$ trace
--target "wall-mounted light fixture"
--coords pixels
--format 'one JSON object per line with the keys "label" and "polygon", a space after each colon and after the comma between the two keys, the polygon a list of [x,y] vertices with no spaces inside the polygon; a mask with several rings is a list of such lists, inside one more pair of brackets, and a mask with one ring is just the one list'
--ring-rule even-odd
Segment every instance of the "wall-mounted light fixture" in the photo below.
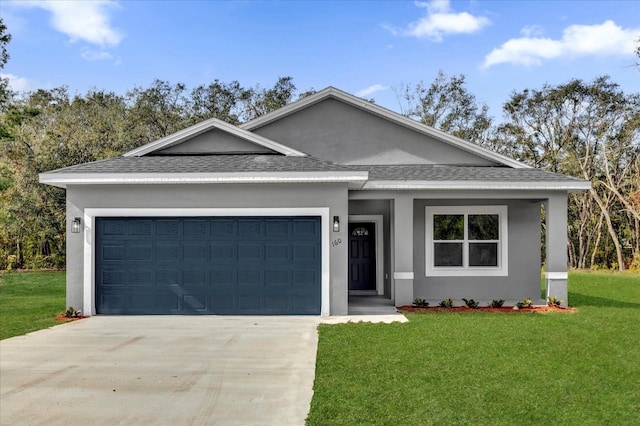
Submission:
{"label": "wall-mounted light fixture", "polygon": [[72,222],[71,231],[73,233],[79,233],[81,232],[81,228],[82,222],[80,217],[75,217]]}
{"label": "wall-mounted light fixture", "polygon": [[340,230],[340,225],[339,216],[333,216],[333,232],[339,232]]}

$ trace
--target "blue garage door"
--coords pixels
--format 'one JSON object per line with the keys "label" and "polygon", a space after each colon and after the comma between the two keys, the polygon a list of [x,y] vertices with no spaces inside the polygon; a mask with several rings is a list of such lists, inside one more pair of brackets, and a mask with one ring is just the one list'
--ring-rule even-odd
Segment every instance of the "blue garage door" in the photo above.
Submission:
{"label": "blue garage door", "polygon": [[267,314],[319,314],[321,303],[321,233],[319,217],[155,217],[151,218],[96,218],[96,311],[100,314],[237,314],[244,315]]}

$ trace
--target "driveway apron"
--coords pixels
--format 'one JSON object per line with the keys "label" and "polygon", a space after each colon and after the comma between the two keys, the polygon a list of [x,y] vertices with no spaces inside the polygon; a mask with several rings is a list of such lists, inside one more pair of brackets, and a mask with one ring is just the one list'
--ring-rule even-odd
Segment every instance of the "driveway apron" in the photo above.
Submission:
{"label": "driveway apron", "polygon": [[315,369],[318,317],[289,316],[285,317],[159,316],[98,316],[0,341],[0,425],[38,425],[65,424],[124,425],[152,424],[160,425],[303,425],[310,406]]}

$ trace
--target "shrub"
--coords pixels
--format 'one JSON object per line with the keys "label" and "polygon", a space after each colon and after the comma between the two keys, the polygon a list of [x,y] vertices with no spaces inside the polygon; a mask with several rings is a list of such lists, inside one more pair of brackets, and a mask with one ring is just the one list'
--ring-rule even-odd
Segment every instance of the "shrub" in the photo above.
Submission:
{"label": "shrub", "polygon": [[494,308],[501,308],[503,305],[505,301],[504,299],[500,299],[498,300],[494,299],[490,302],[489,307]]}
{"label": "shrub", "polygon": [[439,307],[448,308],[452,308],[454,307],[454,303],[452,299],[448,298],[445,299],[439,303]]}
{"label": "shrub", "polygon": [[473,309],[477,309],[479,306],[479,302],[475,301],[474,299],[470,299],[468,300],[464,298],[462,299],[467,307]]}
{"label": "shrub", "polygon": [[519,309],[527,308],[531,308],[532,306],[532,300],[528,298],[526,298],[516,303],[516,307]]}
{"label": "shrub", "polygon": [[77,318],[81,316],[82,316],[82,311],[76,310],[72,307],[70,307],[65,311],[64,316],[64,317],[69,318]]}
{"label": "shrub", "polygon": [[553,306],[560,307],[563,302],[563,301],[555,297],[548,297],[547,300],[547,305],[549,306]]}
{"label": "shrub", "polygon": [[413,306],[418,307],[425,308],[429,306],[429,304],[425,299],[419,298],[415,298],[413,304]]}

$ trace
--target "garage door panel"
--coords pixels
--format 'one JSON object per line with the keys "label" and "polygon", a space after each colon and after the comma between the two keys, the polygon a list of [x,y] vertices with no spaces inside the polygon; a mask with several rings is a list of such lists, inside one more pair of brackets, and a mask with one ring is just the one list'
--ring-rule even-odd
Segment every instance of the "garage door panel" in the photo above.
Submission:
{"label": "garage door panel", "polygon": [[192,242],[188,243],[185,243],[183,247],[184,260],[190,262],[203,262],[208,260],[208,245],[204,242],[199,243]]}
{"label": "garage door panel", "polygon": [[127,224],[127,234],[133,236],[151,236],[153,232],[153,222],[150,220],[137,220],[135,221],[129,221]]}
{"label": "garage door panel", "polygon": [[182,304],[183,310],[187,313],[202,313],[206,312],[207,308],[206,299],[207,299],[206,294],[202,293],[196,293],[194,294],[184,294],[182,300]]}
{"label": "garage door panel", "polygon": [[118,261],[123,260],[127,260],[127,249],[126,245],[122,244],[105,244],[102,251],[102,256],[99,256],[99,259],[106,261],[110,261],[114,260]]}
{"label": "garage door panel", "polygon": [[112,270],[104,269],[98,279],[104,286],[122,285],[126,282],[125,275],[126,271],[122,269]]}
{"label": "garage door panel", "polygon": [[293,222],[293,236],[297,239],[304,238],[308,238],[310,239],[316,237],[320,232],[319,228],[314,220],[297,220]]}
{"label": "garage door panel", "polygon": [[188,237],[191,239],[200,239],[207,240],[209,233],[208,227],[209,221],[200,219],[186,219],[183,224],[183,228],[184,236]]}
{"label": "garage door panel", "polygon": [[235,270],[227,269],[221,267],[215,268],[211,270],[210,277],[210,282],[212,286],[222,287],[226,287],[230,288],[235,285],[236,277]]}
{"label": "garage door panel", "polygon": [[183,272],[183,284],[191,286],[203,286],[208,283],[207,274],[207,270],[203,269],[185,269]]}
{"label": "garage door panel", "polygon": [[155,247],[156,259],[160,261],[165,261],[176,262],[182,260],[182,249],[181,245],[176,243],[162,242],[157,242]]}
{"label": "garage door panel", "polygon": [[156,278],[155,282],[157,286],[175,285],[179,285],[182,281],[182,271],[177,269],[160,269],[156,271]]}
{"label": "garage door panel", "polygon": [[222,239],[226,239],[237,235],[236,229],[237,223],[232,220],[216,220],[211,223],[211,237],[216,240]]}
{"label": "garage door panel", "polygon": [[102,224],[102,228],[101,232],[103,236],[115,236],[124,235],[126,232],[126,220],[111,220],[113,221],[106,222]]}
{"label": "garage door panel", "polygon": [[308,260],[314,261],[319,259],[319,251],[317,246],[312,244],[297,244],[293,246],[293,260],[296,261],[310,261]]}
{"label": "garage door panel", "polygon": [[153,244],[149,243],[131,243],[126,249],[126,259],[130,261],[148,261],[153,259],[153,250],[154,252]]}
{"label": "garage door panel", "polygon": [[317,274],[315,270],[293,270],[293,281],[296,287],[300,286],[301,287],[307,287],[315,285],[318,279]]}
{"label": "garage door panel", "polygon": [[243,238],[253,238],[263,235],[263,226],[264,222],[261,220],[243,219],[238,220],[238,237]]}
{"label": "garage door panel", "polygon": [[260,261],[263,257],[263,246],[259,244],[251,244],[243,243],[237,245],[238,261],[243,262]]}
{"label": "garage door panel", "polygon": [[161,219],[156,221],[156,226],[155,235],[158,237],[175,237],[180,235],[181,225],[180,220],[176,219]]}
{"label": "garage door panel", "polygon": [[152,269],[135,269],[127,271],[127,284],[135,286],[152,286],[155,282],[154,273]]}
{"label": "garage door panel", "polygon": [[319,303],[318,297],[307,296],[291,295],[292,305],[292,310],[297,311],[306,311],[310,310]]}
{"label": "garage door panel", "polygon": [[320,219],[287,217],[200,217],[196,218],[96,218],[96,309],[98,313],[112,314],[319,314],[321,301],[320,282],[321,278]]}
{"label": "garage door panel", "polygon": [[265,261],[286,261],[290,260],[290,244],[265,244]]}
{"label": "garage door panel", "polygon": [[291,277],[289,271],[285,270],[265,270],[265,287],[289,287],[291,282]]}
{"label": "garage door panel", "polygon": [[261,270],[239,270],[237,274],[237,287],[259,287],[263,286],[263,274]]}

